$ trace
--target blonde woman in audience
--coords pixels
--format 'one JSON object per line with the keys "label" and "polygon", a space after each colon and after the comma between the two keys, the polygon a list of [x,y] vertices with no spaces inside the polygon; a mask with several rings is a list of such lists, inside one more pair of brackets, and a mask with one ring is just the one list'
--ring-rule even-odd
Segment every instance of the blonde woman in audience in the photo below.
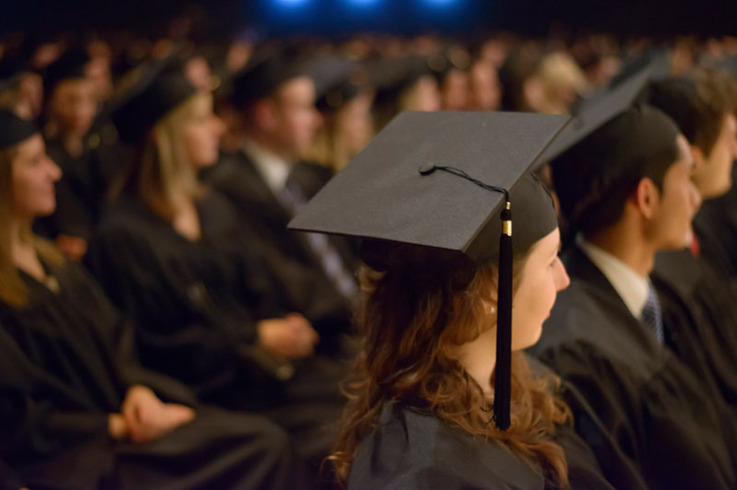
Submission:
{"label": "blonde woman in audience", "polygon": [[31,233],[32,219],[51,213],[55,206],[54,185],[61,173],[57,165],[45,154],[43,138],[35,126],[7,111],[0,111],[0,225],[5,232],[0,239],[0,399],[0,456],[29,488],[131,489],[154,488],[190,489],[195,488],[292,488],[290,448],[286,434],[265,419],[200,406],[191,392],[175,380],[144,370],[134,360],[129,326],[89,275],[76,263],[66,260],[56,247]]}

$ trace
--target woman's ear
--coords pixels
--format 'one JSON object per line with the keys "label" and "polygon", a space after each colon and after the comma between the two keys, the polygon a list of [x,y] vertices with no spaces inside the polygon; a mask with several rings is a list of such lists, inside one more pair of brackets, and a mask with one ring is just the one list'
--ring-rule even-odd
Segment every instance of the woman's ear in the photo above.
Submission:
{"label": "woman's ear", "polygon": [[649,178],[645,177],[640,180],[631,198],[631,202],[642,216],[647,219],[652,219],[655,215],[659,205],[660,193],[654,182]]}
{"label": "woman's ear", "polygon": [[488,311],[491,315],[496,315],[496,310],[498,302],[497,291],[492,291],[487,300],[484,300],[484,309]]}

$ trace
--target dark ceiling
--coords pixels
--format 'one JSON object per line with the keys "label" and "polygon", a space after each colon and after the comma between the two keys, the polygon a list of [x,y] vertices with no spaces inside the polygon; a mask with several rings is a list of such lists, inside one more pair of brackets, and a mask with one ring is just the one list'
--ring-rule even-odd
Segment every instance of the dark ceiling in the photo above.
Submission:
{"label": "dark ceiling", "polygon": [[458,34],[482,30],[511,29],[527,35],[547,35],[551,30],[575,33],[582,31],[603,31],[626,35],[669,36],[679,34],[698,34],[706,36],[737,33],[737,2],[706,0],[612,0],[605,2],[585,0],[307,0],[71,0],[1,0],[4,11],[0,18],[0,29],[4,32],[23,30],[41,34],[61,30],[131,28],[147,34],[160,34],[167,20],[182,13],[193,13],[202,19],[202,28],[209,36],[231,32],[248,23],[266,34],[309,33],[340,35],[365,30],[409,34],[431,30]]}

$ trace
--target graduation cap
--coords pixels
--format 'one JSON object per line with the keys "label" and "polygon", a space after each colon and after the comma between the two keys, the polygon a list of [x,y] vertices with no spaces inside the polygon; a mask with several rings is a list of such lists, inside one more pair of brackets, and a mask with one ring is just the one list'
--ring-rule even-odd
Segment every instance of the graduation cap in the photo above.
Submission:
{"label": "graduation cap", "polygon": [[197,90],[181,72],[169,68],[168,62],[164,61],[140,67],[138,72],[133,75],[135,79],[130,82],[131,86],[111,102],[110,115],[121,140],[127,143],[134,143],[138,141],[162,118],[172,110],[185,101],[196,94]]}
{"label": "graduation cap", "polygon": [[21,53],[16,50],[4,54],[0,60],[0,93],[10,89],[15,88],[22,78],[24,73],[33,72],[30,66],[30,60]]}
{"label": "graduation cap", "polygon": [[23,141],[40,132],[38,126],[32,122],[21,118],[11,111],[6,109],[0,109],[0,149],[4,149],[15,145]]}
{"label": "graduation cap", "polygon": [[79,48],[74,48],[61,55],[58,59],[47,66],[44,72],[44,93],[46,97],[50,97],[57,85],[63,81],[68,80],[84,79],[86,75],[85,71],[88,64],[91,60],[86,50]]}
{"label": "graduation cap", "polygon": [[681,131],[689,142],[694,142],[699,129],[697,125],[703,121],[705,116],[703,107],[700,103],[700,99],[695,81],[685,77],[671,77],[655,82],[650,87],[648,99],[648,103],[660,109],[671,117],[679,127]]}
{"label": "graduation cap", "polygon": [[[366,260],[369,265],[380,270],[392,266],[391,249],[411,246],[435,250],[440,254],[456,254],[478,263],[499,256],[499,283],[497,317],[497,362],[495,370],[494,416],[497,427],[504,430],[509,426],[512,272],[513,250],[520,254],[557,227],[557,219],[549,192],[528,171],[535,158],[556,135],[568,120],[567,116],[513,113],[443,111],[439,112],[406,112],[399,115],[376,136],[367,147],[327,184],[289,224],[289,229],[344,235],[362,238],[368,243],[381,243],[387,253],[384,258],[373,256]],[[512,212],[516,219],[512,235]]]}
{"label": "graduation cap", "polygon": [[357,75],[360,65],[358,61],[340,57],[326,57],[314,61],[309,68],[309,75],[314,79],[316,96],[316,105],[319,110],[330,110],[335,111],[354,98],[361,92],[363,86],[359,82]]}
{"label": "graduation cap", "polygon": [[649,163],[661,155],[669,155],[675,152],[676,138],[680,130],[669,116],[658,109],[636,100],[647,82],[650,68],[646,68],[595,103],[591,103],[582,109],[536,163],[551,162],[554,186],[560,202],[562,214],[571,226],[571,231],[576,231],[607,218],[600,216],[596,209],[618,192],[628,191],[631,184],[646,174]]}
{"label": "graduation cap", "polygon": [[255,101],[271,95],[283,84],[297,77],[310,75],[310,68],[309,61],[306,57],[302,56],[294,49],[268,47],[255,51],[247,65],[232,79],[232,101],[238,107],[243,107]]}
{"label": "graduation cap", "polygon": [[378,59],[370,68],[369,82],[376,88],[376,104],[380,105],[392,101],[400,94],[422,77],[433,73],[430,64],[430,57],[418,55],[408,55],[406,56],[393,57]]}
{"label": "graduation cap", "polygon": [[636,103],[650,81],[653,69],[651,66],[645,66],[617,87],[592,99],[587,100],[580,105],[571,122],[540,156],[536,162],[536,166],[550,162],[595,131]]}
{"label": "graduation cap", "polygon": [[659,80],[668,77],[671,73],[670,61],[667,49],[651,47],[645,50],[642,54],[626,59],[620,71],[611,80],[608,88],[613,89],[629,79],[635,74],[640,72],[645,68],[650,68],[652,72],[650,76],[652,80]]}

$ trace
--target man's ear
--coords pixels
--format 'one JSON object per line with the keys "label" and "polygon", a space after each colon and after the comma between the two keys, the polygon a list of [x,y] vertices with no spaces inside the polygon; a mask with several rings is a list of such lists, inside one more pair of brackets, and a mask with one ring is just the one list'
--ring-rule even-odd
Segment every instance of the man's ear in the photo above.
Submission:
{"label": "man's ear", "polygon": [[644,218],[648,219],[652,219],[655,215],[659,206],[660,196],[660,192],[654,182],[649,177],[644,177],[639,181],[637,186],[630,199],[631,202]]}

